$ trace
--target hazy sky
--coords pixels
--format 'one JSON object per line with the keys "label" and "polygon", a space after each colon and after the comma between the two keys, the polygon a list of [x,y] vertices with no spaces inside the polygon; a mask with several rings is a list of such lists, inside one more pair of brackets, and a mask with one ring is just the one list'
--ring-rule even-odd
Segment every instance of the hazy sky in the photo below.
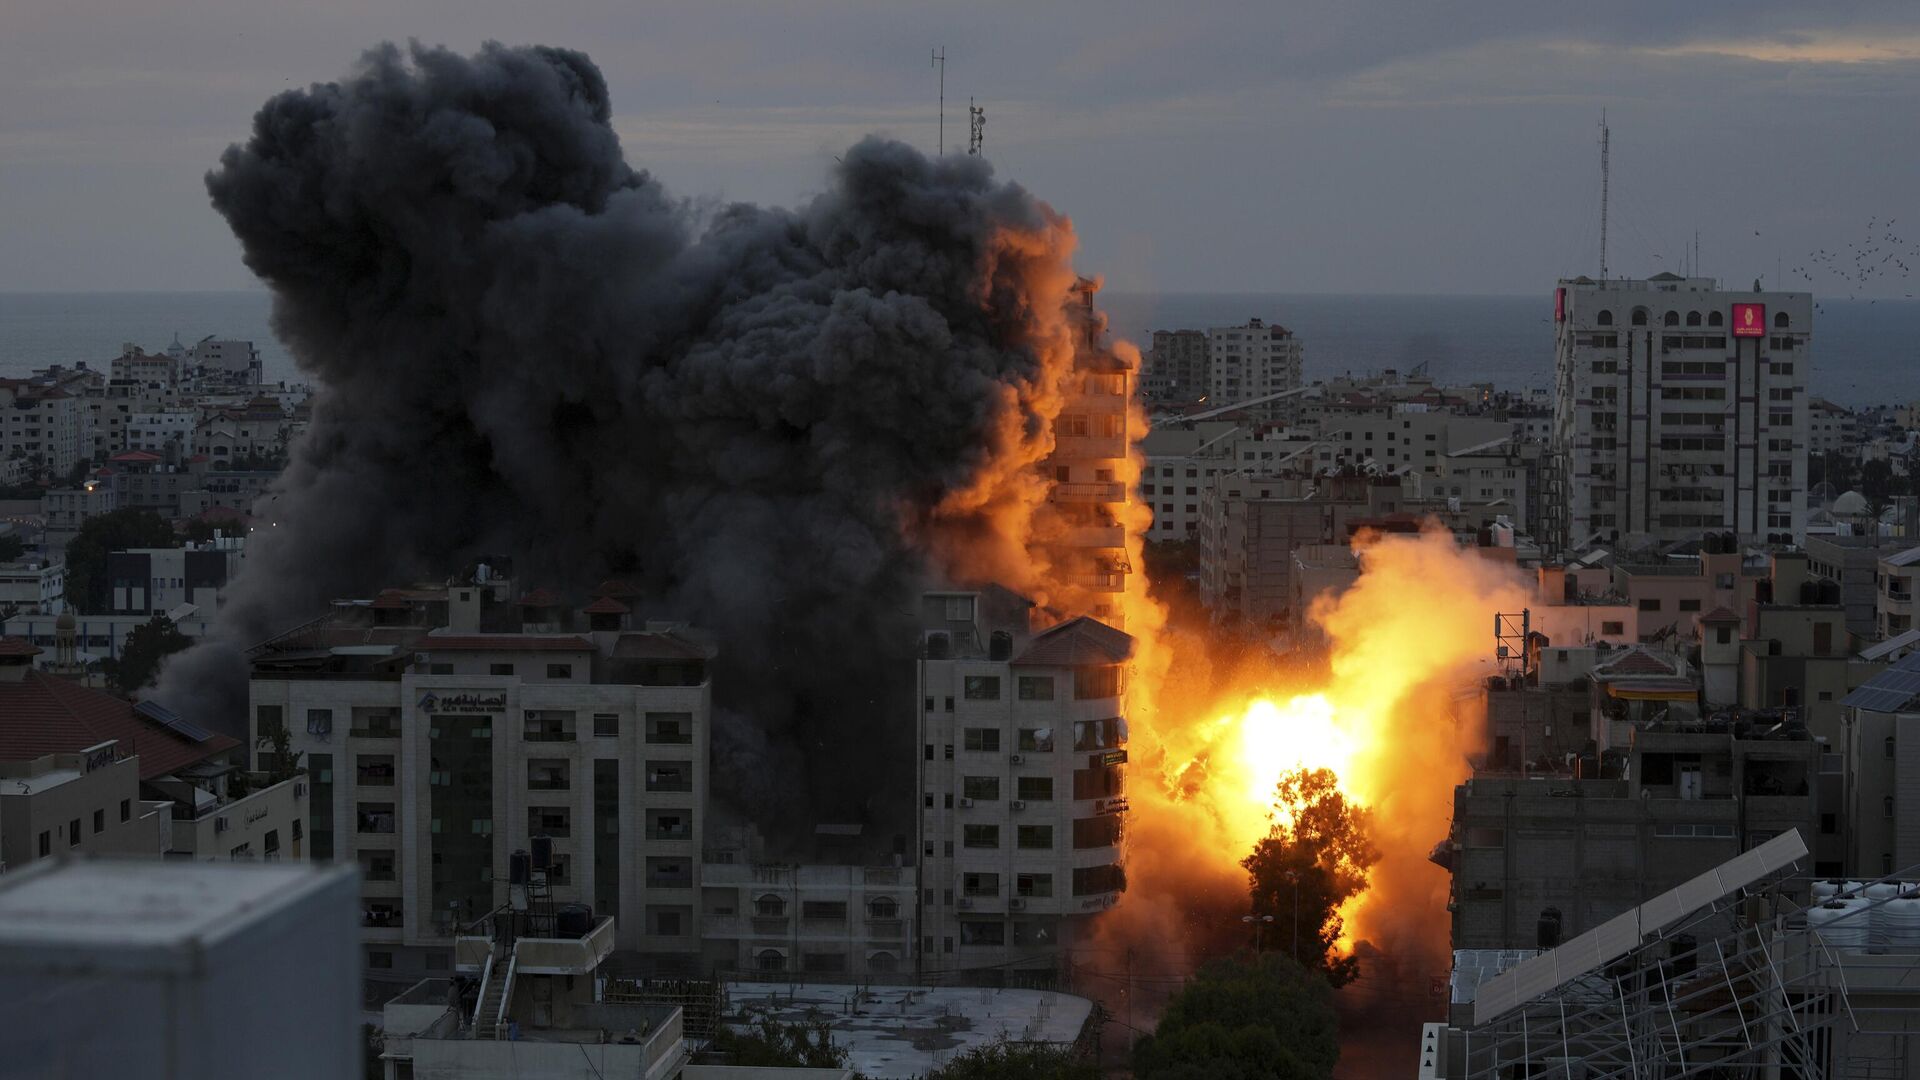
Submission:
{"label": "hazy sky", "polygon": [[[0,290],[225,289],[252,285],[231,237],[208,205],[201,177],[272,92],[344,75],[370,43],[411,37],[468,51],[485,39],[583,48],[606,71],[627,156],[688,198],[792,202],[818,190],[837,150],[871,130],[934,148],[935,84],[928,47],[947,48],[947,146],[964,148],[968,96],[987,108],[986,152],[999,169],[1074,218],[1083,244],[1079,264],[1119,288],[1148,290],[1478,293],[1544,292],[1554,277],[1598,268],[1598,119],[1604,107],[1613,126],[1612,266],[1617,274],[1677,269],[1698,228],[1705,272],[1741,281],[1803,264],[1809,252],[1863,243],[1912,251],[1920,232],[1920,4],[1618,0],[1605,6],[1492,0],[1290,3],[913,3],[582,0],[0,0]],[[1860,295],[1903,296],[1920,284],[1890,272]],[[1816,291],[1846,293],[1845,282],[1817,272]]]}

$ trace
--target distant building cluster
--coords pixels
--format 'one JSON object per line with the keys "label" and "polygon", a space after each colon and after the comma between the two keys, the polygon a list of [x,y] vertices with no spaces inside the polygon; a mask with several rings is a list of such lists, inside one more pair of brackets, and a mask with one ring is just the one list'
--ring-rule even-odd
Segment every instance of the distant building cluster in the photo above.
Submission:
{"label": "distant building cluster", "polygon": [[[80,616],[77,651],[83,664],[117,659],[129,631],[161,615],[190,637],[201,635],[216,612],[226,583],[237,573],[254,517],[309,419],[306,388],[262,382],[260,354],[251,342],[208,337],[188,347],[177,341],[156,355],[129,344],[104,370],[85,364],[46,367],[20,379],[0,379],[0,487],[12,489],[0,505],[0,632],[30,640],[51,657],[56,620],[69,610]],[[127,509],[155,514],[177,530],[174,547],[122,547],[92,572],[108,587],[90,601],[71,592],[66,550],[87,523]]]}

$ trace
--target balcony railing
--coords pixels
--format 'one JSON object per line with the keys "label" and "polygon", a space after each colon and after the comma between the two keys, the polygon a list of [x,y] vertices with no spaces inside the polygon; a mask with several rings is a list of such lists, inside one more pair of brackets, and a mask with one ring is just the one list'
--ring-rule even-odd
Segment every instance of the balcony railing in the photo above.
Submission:
{"label": "balcony railing", "polygon": [[897,939],[903,935],[903,921],[898,918],[869,918],[866,923],[867,931],[870,937],[889,939]]}
{"label": "balcony railing", "polygon": [[1051,501],[1065,503],[1116,503],[1125,501],[1126,495],[1123,483],[1117,482],[1073,482],[1055,483],[1050,490]]}
{"label": "balcony railing", "polygon": [[650,828],[647,834],[649,839],[681,841],[690,839],[691,835],[690,827],[684,825],[673,827],[660,827]]}
{"label": "balcony railing", "polygon": [[783,934],[787,932],[789,925],[789,918],[784,915],[775,916],[755,914],[750,919],[750,924],[755,934]]}

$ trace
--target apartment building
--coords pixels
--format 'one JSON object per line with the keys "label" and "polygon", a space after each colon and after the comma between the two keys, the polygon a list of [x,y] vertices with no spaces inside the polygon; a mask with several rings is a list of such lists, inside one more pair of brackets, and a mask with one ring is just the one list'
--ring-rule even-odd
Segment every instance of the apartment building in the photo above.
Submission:
{"label": "apartment building", "polygon": [[118,488],[110,476],[103,479],[90,479],[79,487],[47,490],[41,498],[40,510],[44,523],[42,550],[50,555],[63,553],[67,544],[87,520],[109,513],[118,508]]}
{"label": "apartment building", "polygon": [[83,458],[82,449],[83,408],[81,399],[64,390],[38,385],[31,380],[0,379],[0,455],[24,459],[43,472],[56,477],[67,476]]}
{"label": "apartment building", "polygon": [[1818,397],[1810,399],[1808,406],[1808,452],[1814,454],[1850,451],[1859,445],[1861,433],[1859,421],[1853,411],[1831,401]]}
{"label": "apartment building", "polygon": [[220,594],[240,568],[244,558],[245,537],[217,534],[203,543],[189,542],[178,548],[131,549],[109,553],[106,568],[111,587],[109,614],[146,615],[171,612],[190,603],[200,612],[212,613],[218,609]]}
{"label": "apartment building", "polygon": [[165,354],[147,354],[136,345],[130,343],[122,345],[122,354],[110,362],[110,381],[134,386],[143,391],[163,395],[173,393],[180,381],[184,346],[180,356]]}
{"label": "apartment building", "polygon": [[1913,606],[1917,583],[1920,579],[1920,547],[1913,547],[1883,555],[1877,561],[1875,575],[1875,627],[1878,637],[1885,638],[1897,636],[1915,627]]}
{"label": "apartment building", "polygon": [[1101,339],[1102,324],[1092,306],[1094,283],[1083,280],[1078,286],[1081,302],[1070,310],[1077,334],[1073,371],[1064,390],[1066,399],[1053,423],[1054,450],[1041,464],[1042,474],[1050,483],[1047,509],[1036,516],[1033,545],[1050,566],[1053,578],[1068,585],[1079,612],[1117,624],[1125,618],[1118,600],[1132,571],[1121,514],[1128,499],[1130,433],[1128,419],[1134,373],[1129,362]]}
{"label": "apartment building", "polygon": [[1592,543],[1674,542],[1708,531],[1732,531],[1748,542],[1792,543],[1804,534],[1808,413],[1806,393],[1812,335],[1812,298],[1806,293],[1721,290],[1713,279],[1664,273],[1645,280],[1561,280],[1555,294],[1556,366],[1555,419],[1543,500],[1545,541],[1552,550],[1580,549]]}
{"label": "apartment building", "polygon": [[[1286,327],[1265,324],[1261,319],[1251,319],[1245,325],[1209,328],[1206,333],[1209,359],[1207,391],[1209,402],[1224,406],[1303,387],[1303,345]],[[1285,422],[1298,406],[1286,399],[1256,405],[1242,414],[1246,418],[1269,422]]]}
{"label": "apartment building", "polygon": [[1556,941],[1577,936],[1789,828],[1813,838],[1819,823],[1815,799],[1821,748],[1800,728],[1763,717],[1724,713],[1701,721],[1636,723],[1621,771],[1596,777],[1478,775],[1456,788],[1452,830],[1442,856],[1452,875],[1452,942],[1454,949],[1521,949],[1537,945],[1549,924]]}
{"label": "apartment building", "polygon": [[927,593],[922,602],[923,647],[917,670],[920,739],[919,894],[915,901],[922,973],[969,971],[984,979],[1043,982],[1059,979],[1073,949],[1087,943],[1092,917],[1116,904],[1126,886],[1122,856],[1127,728],[1120,706],[1134,641],[1119,630],[1082,616],[1030,634],[1026,602],[999,592]]}
{"label": "apartment building", "polygon": [[1844,699],[1845,788],[1846,874],[1873,877],[1901,873],[1920,864],[1920,653],[1910,653],[1864,681]]}
{"label": "apartment building", "polygon": [[731,858],[736,852],[710,852],[701,872],[703,958],[709,969],[758,979],[787,975],[887,975],[914,971],[917,957],[918,868],[912,865],[875,865],[773,862],[762,858]]}
{"label": "apartment building", "polygon": [[181,369],[182,376],[198,389],[215,390],[223,388],[258,386],[262,381],[263,366],[258,350],[251,341],[217,338],[209,336],[200,340],[188,351]]}
{"label": "apartment building", "polygon": [[1212,384],[1208,333],[1200,330],[1154,330],[1149,350],[1143,360],[1142,384],[1145,395],[1153,401],[1191,403],[1206,397]]}
{"label": "apartment building", "polygon": [[[209,731],[150,701],[138,705],[32,668],[39,647],[6,637],[0,640],[0,774],[0,857],[8,867],[69,852],[164,855],[180,859],[302,858],[308,787],[303,776],[275,777],[246,771],[245,751],[237,740]],[[74,639],[69,636],[60,649],[71,660]]]}
{"label": "apartment building", "polygon": [[17,561],[0,563],[0,611],[57,615],[65,610],[64,586],[66,566],[59,557],[31,556]]}
{"label": "apartment building", "polygon": [[541,836],[552,838],[553,864],[547,876],[555,903],[580,903],[619,920],[619,945],[663,964],[699,957],[700,841],[708,779],[711,694],[707,672],[712,650],[688,628],[665,624],[633,626],[618,583],[606,583],[594,602],[570,612],[546,589],[513,598],[512,582],[480,567],[449,585],[385,591],[370,601],[339,602],[325,617],[258,647],[252,656],[251,716],[255,736],[286,724],[293,749],[313,779],[310,825],[312,858],[358,863],[363,873],[368,977],[405,983],[445,971],[455,932],[506,903],[509,857]]}
{"label": "apartment building", "polygon": [[125,420],[125,435],[123,444],[111,448],[110,453],[124,449],[139,450],[166,456],[171,448],[180,458],[188,455],[179,452],[190,446],[198,419],[198,411],[190,408],[163,408],[130,413]]}

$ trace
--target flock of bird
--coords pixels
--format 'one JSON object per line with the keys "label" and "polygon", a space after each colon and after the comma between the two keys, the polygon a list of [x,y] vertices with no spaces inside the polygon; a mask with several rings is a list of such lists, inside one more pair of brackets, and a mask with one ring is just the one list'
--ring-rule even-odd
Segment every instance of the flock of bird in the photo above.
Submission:
{"label": "flock of bird", "polygon": [[[1814,291],[1834,295],[1844,292],[1851,301],[1871,283],[1879,281],[1908,281],[1913,271],[1913,264],[1920,261],[1920,245],[1911,244],[1893,230],[1897,219],[1870,217],[1862,241],[1848,244],[1844,250],[1818,249],[1808,254],[1803,264],[1786,270],[1787,278],[1804,280]],[[1905,292],[1905,298],[1914,299],[1914,292]]]}

